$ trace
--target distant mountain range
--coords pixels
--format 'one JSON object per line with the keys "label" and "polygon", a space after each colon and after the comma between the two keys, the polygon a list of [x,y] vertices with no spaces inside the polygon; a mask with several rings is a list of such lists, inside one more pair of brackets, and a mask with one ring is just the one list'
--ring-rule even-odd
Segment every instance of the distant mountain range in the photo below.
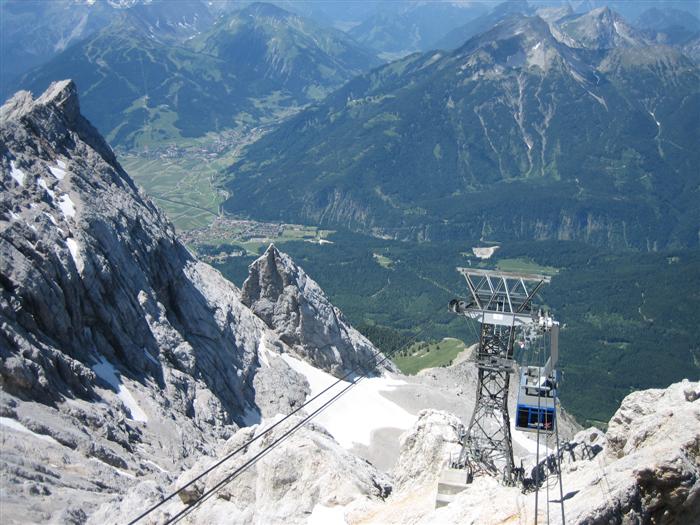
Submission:
{"label": "distant mountain range", "polygon": [[676,49],[655,45],[605,7],[583,15],[569,14],[554,25],[538,17],[514,15],[454,51],[413,55],[355,79],[320,104],[300,114],[249,148],[245,158],[232,167],[231,197],[224,206],[231,213],[246,213],[262,218],[349,227],[356,230],[400,238],[492,240],[557,238],[576,239],[601,245],[653,249],[662,246],[697,246],[699,218],[697,177],[700,103],[700,69]]}
{"label": "distant mountain range", "polygon": [[[0,45],[3,55],[0,71],[0,90],[5,97],[12,93],[11,83],[19,76],[33,68],[44,64],[71,45],[90,37],[126,13],[134,16],[147,26],[149,34],[174,42],[180,42],[208,30],[222,17],[256,3],[249,0],[217,0],[213,2],[202,0],[3,0],[0,4]],[[447,31],[488,10],[486,6],[478,2],[434,3],[415,2],[411,0],[344,0],[338,3],[319,0],[272,0],[271,4],[308,19],[324,27],[353,31],[368,47],[389,55],[398,50],[404,53],[424,49]]]}
{"label": "distant mountain range", "polygon": [[641,14],[635,22],[635,26],[642,30],[648,38],[657,42],[675,46],[681,49],[686,56],[693,58],[696,63],[700,63],[700,4],[696,4],[696,10],[695,15],[683,10],[667,8],[666,9],[652,8]]}
{"label": "distant mountain range", "polygon": [[71,77],[81,90],[84,111],[95,125],[115,144],[129,146],[183,136],[197,136],[244,122],[257,122],[321,98],[354,76],[380,63],[377,58],[340,31],[321,27],[310,21],[269,4],[253,4],[244,9],[219,18],[209,30],[177,43],[155,29],[149,20],[130,10],[124,12],[96,34],[56,55],[51,61],[25,75],[15,87],[40,92],[56,78]]}
{"label": "distant mountain range", "polygon": [[428,50],[435,47],[437,42],[448,32],[489,11],[486,5],[478,2],[461,4],[444,2],[436,3],[413,2],[397,12],[393,10],[382,10],[366,18],[348,31],[357,41],[379,52],[384,58],[400,58],[412,52]]}
{"label": "distant mountain range", "polygon": [[488,30],[496,24],[515,14],[524,15],[530,15],[534,14],[534,9],[528,4],[526,0],[514,0],[498,4],[491,10],[469,21],[463,25],[457,27],[448,32],[441,38],[436,41],[433,47],[436,49],[454,49],[463,45],[466,41],[475,36]]}
{"label": "distant mountain range", "polygon": [[176,2],[164,0],[151,0],[147,2],[140,0],[95,0],[91,1],[71,0],[6,0],[0,3],[0,39],[2,43],[2,66],[0,70],[0,84],[5,97],[11,93],[10,83],[19,75],[46,62],[72,45],[93,35],[123,14],[128,12],[161,38],[181,40],[211,25],[214,17],[204,2],[200,0],[180,0]]}
{"label": "distant mountain range", "polygon": [[[93,1],[59,0],[48,2],[8,0],[0,4],[0,33],[3,54],[0,71],[0,95],[2,99],[18,89],[29,89],[38,94],[57,78],[73,77],[81,90],[85,112],[113,144],[127,148],[173,138],[196,136],[246,123],[256,125],[323,98],[354,76],[380,64],[376,54],[386,60],[429,49],[455,49],[512,15],[539,16],[548,22],[555,37],[570,47],[591,49],[657,43],[672,45],[697,62],[700,58],[700,22],[692,14],[675,8],[679,2],[655,4],[643,12],[623,3],[618,6],[636,18],[634,26],[603,5],[619,5],[615,2],[577,2],[561,5],[543,1],[512,0],[492,7],[478,2],[360,2],[352,0],[339,4],[309,0],[299,1],[279,0],[273,5],[230,0],[208,3],[201,0],[97,0]],[[345,34],[332,26],[348,30]]]}
{"label": "distant mountain range", "polygon": [[[440,49],[454,49],[461,46],[469,39],[488,30],[494,25],[514,15],[539,16],[548,22],[553,32],[566,43],[574,47],[590,47],[608,48],[642,42],[650,43],[654,42],[682,46],[692,39],[700,36],[700,23],[692,13],[668,6],[649,8],[636,17],[633,24],[609,6],[619,4],[614,2],[597,2],[598,5],[578,5],[579,10],[575,10],[569,2],[554,7],[548,6],[538,7],[523,0],[514,0],[497,5],[491,10],[448,32],[433,47]],[[686,5],[692,7],[691,2]]]}

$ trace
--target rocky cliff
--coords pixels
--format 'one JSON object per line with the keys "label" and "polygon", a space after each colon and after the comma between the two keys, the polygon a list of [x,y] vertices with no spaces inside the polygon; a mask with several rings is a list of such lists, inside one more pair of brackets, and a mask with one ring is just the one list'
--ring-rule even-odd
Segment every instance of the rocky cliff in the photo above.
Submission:
{"label": "rocky cliff", "polygon": [[[624,523],[685,524],[700,522],[700,383],[685,380],[668,388],[641,391],[630,394],[610,421],[606,434],[594,428],[581,431],[563,447],[562,468],[565,519],[568,524]],[[446,464],[453,449],[456,434],[454,416],[443,412],[426,411],[412,429],[403,436],[401,453],[395,474],[397,480],[411,480],[396,483],[395,490],[386,503],[359,501],[345,509],[345,516],[351,523],[490,524],[512,522],[533,523],[535,516],[535,492],[522,492],[520,487],[503,487],[490,477],[479,477],[448,506],[434,510],[435,489],[441,466]],[[562,523],[556,476],[543,470],[548,476],[540,491],[538,512],[539,522]],[[535,466],[531,458],[527,468]]]}
{"label": "rocky cliff", "polygon": [[[108,145],[81,114],[75,86],[70,80],[55,83],[35,101],[27,91],[18,93],[0,109],[0,357],[2,445],[2,468],[7,474],[2,513],[10,519],[55,520],[58,512],[82,514],[110,493],[120,493],[135,475],[166,479],[202,454],[212,454],[215,445],[241,426],[259,421],[260,416],[286,411],[304,400],[308,383],[274,354],[289,349],[240,301],[240,291],[212,268],[197,261],[177,239],[170,223],[123,171]],[[264,364],[259,358],[261,347],[267,352]],[[26,497],[32,497],[28,515]]]}
{"label": "rocky cliff", "polygon": [[[290,258],[272,247],[253,264],[242,292],[210,267],[196,260],[178,241],[168,220],[134,185],[104,141],[81,115],[75,88],[71,81],[56,82],[37,100],[22,91],[0,109],[0,400],[2,512],[3,522],[122,523],[202,471],[217,458],[247,442],[305,399],[321,371],[281,354],[290,353],[337,375],[364,363],[376,350],[345,321],[319,288]],[[458,448],[459,418],[432,409],[418,414],[416,426],[401,438],[401,451],[391,477],[341,447],[327,431],[315,424],[302,428],[192,511],[189,522],[280,523],[491,523],[535,517],[533,495],[480,476],[448,506],[434,511],[434,484],[442,466]],[[606,434],[590,429],[575,436],[562,470],[567,523],[696,523],[700,518],[700,384],[685,381],[664,389],[631,393],[610,422]],[[398,380],[398,390],[367,388],[359,409],[380,399],[434,405],[438,388],[459,388],[450,403],[463,407],[462,386],[475,376],[472,362],[424,373],[412,388]],[[215,471],[185,495],[185,501],[229,478],[238,466],[260,453],[302,419],[297,415],[243,450],[238,460]],[[148,519],[159,522],[184,508],[182,501],[173,500]],[[529,445],[515,432],[516,447],[527,451]],[[307,370],[304,377],[289,366],[290,361]]]}
{"label": "rocky cliff", "polygon": [[280,252],[274,245],[270,245],[266,252],[250,266],[249,275],[242,287],[242,300],[300,357],[313,365],[339,377],[350,371],[378,369],[396,371],[392,362],[387,360],[380,365],[376,365],[384,356],[380,354],[373,344],[352,327],[339,309],[332,305],[319,285],[312,279],[285,254]]}
{"label": "rocky cliff", "polygon": [[400,454],[395,471],[397,489],[401,490],[435,484],[443,468],[449,465],[451,458],[458,457],[461,450],[460,438],[465,429],[463,423],[455,416],[446,412],[428,409],[420,412],[418,420],[412,429],[401,436]]}
{"label": "rocky cliff", "polygon": [[[182,522],[195,524],[200,523],[267,524],[342,523],[342,508],[356,501],[381,502],[391,493],[392,485],[389,477],[341,447],[322,427],[312,424],[306,426],[266,454],[250,468],[228,480],[236,472],[236,468],[250,460],[300,421],[298,415],[292,418],[249,447],[239,456],[197,482],[182,499],[175,498],[145,520],[149,524],[163,523],[167,519],[188,508],[194,498],[221,484],[221,488],[202,503],[192,507]],[[124,523],[133,517],[133,509],[156,503],[164,494],[146,482],[136,486],[121,500],[105,505],[90,518],[90,523]],[[219,448],[219,456],[224,456],[264,430],[264,425],[244,428]],[[193,468],[182,475],[170,489],[181,486],[192,479],[211,464],[211,459],[203,458]]]}

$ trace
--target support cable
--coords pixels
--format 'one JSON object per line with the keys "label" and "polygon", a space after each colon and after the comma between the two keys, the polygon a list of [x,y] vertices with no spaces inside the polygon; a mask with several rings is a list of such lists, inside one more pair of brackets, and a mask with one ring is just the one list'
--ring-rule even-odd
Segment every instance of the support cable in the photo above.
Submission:
{"label": "support cable", "polygon": [[601,461],[601,453],[596,454],[595,458],[599,468],[602,474],[602,478],[605,483],[605,489],[601,486],[601,490],[606,498],[610,500],[610,503],[619,509],[620,505],[620,500],[613,497],[612,492],[611,486],[609,482],[605,468]]}
{"label": "support cable", "polygon": [[[549,500],[550,496],[549,493],[550,485],[549,480],[547,480],[546,487],[546,507],[547,525],[550,525],[550,515]],[[545,448],[548,452],[549,450],[549,436],[547,433],[545,436]]]}
{"label": "support cable", "polygon": [[133,525],[174,497],[184,490],[188,488],[198,481],[203,477],[211,472],[256,441],[260,439],[295,414],[317,399],[354,373],[355,368],[344,376],[333,383],[298,407],[281,419],[265,429],[263,432],[257,435],[234,450],[206,469],[197,476],[181,487],[176,490],[148,509],[128,523],[128,525]]}
{"label": "support cable", "polygon": [[[431,319],[428,324],[409,339],[406,344],[385,355],[379,362],[373,362],[377,357],[382,355],[381,351],[377,352],[363,364],[354,368],[343,376],[285,416],[245,443],[216,462],[190,481],[150,507],[128,523],[128,525],[133,525],[144,518],[183,491],[217,468],[253,443],[257,441],[333,388],[342,382],[346,382],[351,376],[356,376],[359,372],[359,377],[348,385],[345,389],[341,391],[341,395],[369,373],[368,366],[376,367],[395,355],[400,351],[408,347],[433,324]],[[324,408],[341,396],[337,395],[321,407]],[[199,499],[190,506],[195,507]],[[314,416],[321,412],[319,410],[314,412]],[[306,417],[304,423],[311,419]]]}
{"label": "support cable", "polygon": [[[539,461],[540,455],[540,435],[541,403],[541,392],[540,388],[542,368],[539,364],[538,367],[538,382],[537,386],[538,396],[537,419],[537,426],[536,437],[537,441],[536,450],[535,475],[535,519],[534,524],[538,525],[538,511],[539,497],[540,475]],[[536,362],[541,363],[542,361],[542,352],[545,342],[545,334],[543,333],[537,349],[537,357]]]}
{"label": "support cable", "polygon": [[[166,521],[164,525],[169,525],[179,521],[201,504],[256,463],[260,459],[282,442],[336,401],[360,381],[367,377],[367,371],[354,379],[343,389],[326,402],[320,407],[307,416],[278,438],[243,464],[188,506]],[[398,352],[396,351],[386,355],[374,366],[380,365]],[[425,332],[432,323],[431,322],[411,339],[415,340],[421,334]],[[411,340],[406,346],[413,343]]]}
{"label": "support cable", "polygon": [[467,319],[467,325],[470,327],[472,335],[474,336],[477,345],[479,343],[481,335],[476,331],[475,324],[477,322],[470,319]]}
{"label": "support cable", "polygon": [[[565,514],[563,493],[562,474],[562,457],[560,451],[560,444],[558,430],[559,418],[555,416],[555,432],[557,452],[558,466],[558,474],[560,497],[561,514],[562,520],[562,525],[565,525]],[[555,405],[555,412],[556,410],[556,403]]]}
{"label": "support cable", "polygon": [[366,376],[361,376],[355,380],[313,412],[296,424],[289,430],[232,472],[213,487],[204,493],[195,501],[190,505],[165,522],[165,525],[169,525],[178,521],[187,515],[196,507],[211,497],[211,496],[255,464],[264,456],[274,448],[292,435],[302,426],[315,417],[333,403]]}

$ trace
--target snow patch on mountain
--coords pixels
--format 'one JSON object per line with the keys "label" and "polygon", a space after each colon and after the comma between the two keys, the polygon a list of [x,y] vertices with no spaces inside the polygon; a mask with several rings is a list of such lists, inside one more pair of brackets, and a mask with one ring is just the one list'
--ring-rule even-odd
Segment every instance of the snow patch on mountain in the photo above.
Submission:
{"label": "snow patch on mountain", "polygon": [[25,181],[26,177],[23,171],[15,166],[14,161],[11,161],[11,165],[10,174],[13,179],[22,187],[25,185]]}
{"label": "snow patch on mountain", "polygon": [[57,165],[55,166],[49,166],[49,170],[54,177],[59,180],[63,180],[66,174],[66,163],[59,159],[56,161]]}
{"label": "snow patch on mountain", "polygon": [[[314,420],[327,429],[341,446],[349,450],[358,444],[369,446],[373,432],[381,428],[396,428],[404,430],[410,428],[417,418],[404,409],[384,397],[381,393],[394,390],[406,382],[385,376],[366,378],[359,381],[330,406],[318,415]],[[303,375],[308,381],[311,389],[309,399],[329,389],[305,408],[306,412],[311,413],[350,386],[352,381],[360,378],[356,376],[347,381],[341,380],[290,355],[283,355],[282,358],[295,370]]]}
{"label": "snow patch on mountain", "polygon": [[146,423],[148,421],[148,417],[129,390],[123,383],[119,376],[117,371],[113,364],[108,361],[102,356],[100,356],[97,363],[90,368],[102,379],[108,383],[114,390],[119,398],[127,408],[133,420]]}
{"label": "snow patch on mountain", "polygon": [[80,251],[80,247],[77,241],[73,238],[66,238],[66,245],[68,246],[70,254],[79,273],[83,272],[85,265],[84,260],[81,255]]}
{"label": "snow patch on mountain", "polygon": [[49,188],[44,178],[40,177],[37,180],[37,185],[45,191],[49,196],[52,201],[54,200],[55,196],[55,192]]}
{"label": "snow patch on mountain", "polygon": [[69,195],[62,195],[59,199],[58,204],[61,211],[65,218],[71,218],[75,216],[75,205]]}

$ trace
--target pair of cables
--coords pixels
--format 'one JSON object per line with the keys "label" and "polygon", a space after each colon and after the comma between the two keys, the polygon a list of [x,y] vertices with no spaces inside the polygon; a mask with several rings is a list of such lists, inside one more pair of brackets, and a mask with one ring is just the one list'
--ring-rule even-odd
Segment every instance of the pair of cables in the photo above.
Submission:
{"label": "pair of cables", "polygon": [[[535,471],[535,525],[537,525],[538,521],[539,488],[542,481],[538,478],[544,473],[544,469],[540,469],[540,442],[541,426],[546,422],[547,416],[542,417],[541,402],[542,390],[538,390],[538,420],[536,436],[537,440]],[[557,464],[556,468],[560,495],[559,501],[561,512],[562,525],[565,525],[565,518],[562,477],[560,443],[558,431],[558,427],[559,419],[556,415],[556,397],[554,397],[554,412],[555,414],[553,423],[556,439],[556,452]],[[538,386],[541,386],[541,380],[547,350],[546,333],[542,333],[541,344],[538,346],[535,359],[538,366]],[[550,524],[549,492],[550,486],[547,480],[546,491],[546,508],[547,524]],[[545,435],[545,449],[549,450],[548,445],[549,435]]]}
{"label": "pair of cables", "polygon": [[[179,521],[196,508],[200,504],[244,472],[270,451],[340,398],[344,394],[378,367],[403,350],[410,347],[433,324],[432,319],[402,346],[398,347],[392,352],[385,355],[378,351],[363,364],[351,370],[288,414],[213,464],[187,483],[177,489],[130,521],[127,525],[134,525],[152,513],[179,494],[228,461],[238,454],[244,451],[251,445],[282,425],[295,415],[338,385],[344,382],[349,382],[343,389],[301,420],[259,452],[211,488],[202,494],[187,507],[166,521],[166,525]],[[379,356],[381,360],[376,361]]]}

